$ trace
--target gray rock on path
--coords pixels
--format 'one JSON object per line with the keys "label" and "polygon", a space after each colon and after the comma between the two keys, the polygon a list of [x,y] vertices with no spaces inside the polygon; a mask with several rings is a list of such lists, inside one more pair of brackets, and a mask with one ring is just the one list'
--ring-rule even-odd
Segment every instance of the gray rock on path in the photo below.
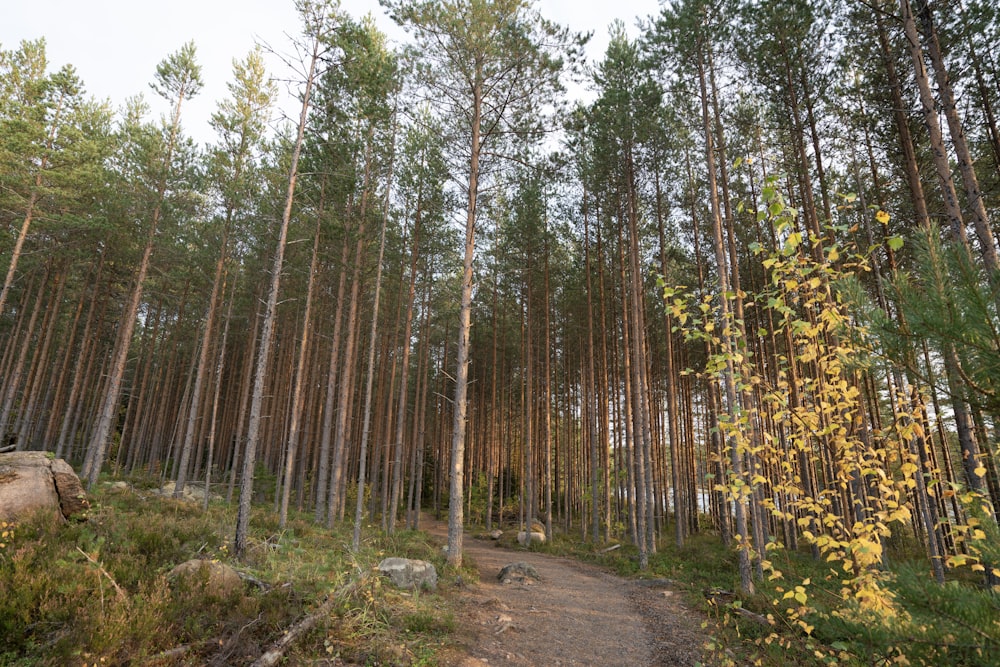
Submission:
{"label": "gray rock on path", "polygon": [[86,518],[86,512],[90,505],[79,479],[71,466],[62,459],[57,459],[49,452],[23,451],[0,454],[0,518],[5,520],[21,518],[40,509],[50,508],[56,510],[65,518]]}
{"label": "gray rock on path", "polygon": [[435,590],[437,585],[437,573],[433,564],[426,561],[409,559],[397,557],[390,557],[381,561],[377,567],[381,574],[388,576],[394,585],[405,590],[419,589],[424,590]]}
{"label": "gray rock on path", "polygon": [[531,578],[541,582],[541,578],[535,568],[529,564],[524,562],[515,562],[504,566],[497,575],[497,579],[502,583],[507,584],[514,582],[525,583],[528,578]]}

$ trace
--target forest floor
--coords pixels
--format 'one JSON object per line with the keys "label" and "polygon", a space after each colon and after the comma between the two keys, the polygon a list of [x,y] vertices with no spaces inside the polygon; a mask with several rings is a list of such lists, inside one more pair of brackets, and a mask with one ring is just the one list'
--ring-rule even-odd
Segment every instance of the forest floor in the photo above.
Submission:
{"label": "forest floor", "polygon": [[[623,578],[589,564],[524,549],[503,548],[491,540],[476,539],[467,532],[463,540],[463,556],[474,563],[479,573],[479,582],[465,582],[466,590],[458,609],[455,638],[469,649],[467,655],[450,664],[455,667],[613,666],[694,666],[702,657],[702,649],[708,638],[700,623],[700,615],[684,606],[681,597],[668,580],[635,580]],[[539,575],[501,584],[496,575],[510,563],[527,563]],[[447,524],[427,518],[422,528],[446,541]]]}

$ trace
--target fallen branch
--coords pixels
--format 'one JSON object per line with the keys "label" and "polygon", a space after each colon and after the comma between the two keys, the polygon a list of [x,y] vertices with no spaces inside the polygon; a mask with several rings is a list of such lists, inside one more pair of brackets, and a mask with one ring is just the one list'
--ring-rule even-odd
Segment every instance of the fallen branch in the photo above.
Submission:
{"label": "fallen branch", "polygon": [[192,644],[185,644],[162,652],[150,658],[150,660],[154,663],[160,660],[167,660],[180,657],[184,655],[191,650],[196,645]]}
{"label": "fallen branch", "polygon": [[107,578],[113,586],[116,591],[119,600],[125,600],[127,597],[124,591],[102,565],[94,558],[79,547],[77,547],[77,550],[86,557],[88,561],[98,568],[99,572]]}
{"label": "fallen branch", "polygon": [[265,592],[269,591],[273,586],[253,576],[248,573],[236,570],[236,572],[242,580],[255,586],[259,589]]}
{"label": "fallen branch", "polygon": [[252,663],[251,667],[275,667],[289,647],[302,635],[310,630],[323,618],[328,616],[337,600],[356,589],[365,579],[361,578],[346,584],[327,597],[321,605],[312,613],[288,628],[280,638],[272,644],[270,648]]}
{"label": "fallen branch", "polygon": [[597,553],[605,554],[618,549],[621,548],[622,544],[617,544],[601,550]]}
{"label": "fallen branch", "polygon": [[222,644],[222,639],[217,637],[179,646],[169,649],[149,658],[149,664],[155,664],[159,661],[164,660],[169,660],[180,657],[193,650],[214,644]]}

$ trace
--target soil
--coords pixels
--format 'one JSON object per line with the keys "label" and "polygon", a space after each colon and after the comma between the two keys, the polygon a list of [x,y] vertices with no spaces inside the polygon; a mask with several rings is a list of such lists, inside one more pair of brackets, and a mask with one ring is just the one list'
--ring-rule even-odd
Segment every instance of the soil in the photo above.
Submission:
{"label": "soil", "polygon": [[[702,658],[702,650],[707,638],[701,627],[700,615],[685,607],[680,596],[668,580],[631,580],[616,576],[590,564],[521,549],[503,548],[490,539],[477,539],[467,533],[463,540],[463,558],[476,564],[480,581],[462,583],[466,591],[457,622],[457,633],[468,646],[468,655],[446,663],[454,667],[619,666],[623,667],[696,665]],[[533,568],[537,576],[512,576],[506,584],[498,580],[498,572],[511,563],[523,563]],[[446,539],[446,524],[428,520],[421,527]]]}

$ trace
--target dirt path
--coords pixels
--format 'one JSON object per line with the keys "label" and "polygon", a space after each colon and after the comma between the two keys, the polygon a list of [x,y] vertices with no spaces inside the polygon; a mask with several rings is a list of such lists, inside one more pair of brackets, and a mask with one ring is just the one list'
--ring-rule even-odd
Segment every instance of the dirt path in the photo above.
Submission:
{"label": "dirt path", "polygon": [[[495,542],[475,539],[467,533],[463,542],[463,554],[473,560],[479,571],[479,582],[469,582],[459,624],[461,632],[469,637],[470,655],[457,663],[456,667],[617,666],[625,667],[694,665],[701,657],[701,648],[706,639],[697,616],[685,607],[666,581],[636,581],[624,579],[587,564],[524,550],[498,548]],[[497,575],[505,565],[520,562],[530,565],[540,578],[516,577],[509,583],[498,582]],[[439,536],[446,537],[446,525],[428,519],[422,527]]]}

